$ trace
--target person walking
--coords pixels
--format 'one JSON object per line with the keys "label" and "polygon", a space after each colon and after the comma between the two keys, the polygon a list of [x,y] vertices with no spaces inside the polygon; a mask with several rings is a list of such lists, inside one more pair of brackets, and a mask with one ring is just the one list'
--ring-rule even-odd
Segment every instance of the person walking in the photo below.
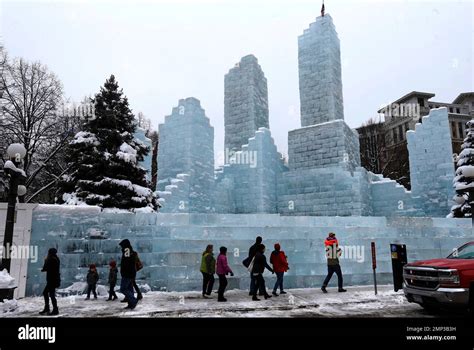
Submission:
{"label": "person walking", "polygon": [[134,297],[133,286],[133,282],[136,276],[136,253],[133,249],[129,240],[124,238],[119,244],[122,250],[121,266],[120,267],[121,279],[120,292],[124,294],[127,300],[128,304],[125,309],[129,309],[133,310],[137,306],[138,300]]}
{"label": "person walking", "polygon": [[96,266],[95,264],[91,264],[86,278],[88,287],[87,291],[87,295],[85,300],[90,300],[90,296],[91,292],[93,293],[94,297],[94,299],[97,299],[96,286],[99,279],[99,275],[97,271]]}
{"label": "person walking", "polygon": [[216,261],[213,255],[213,245],[209,244],[206,248],[204,252],[202,253],[201,264],[200,270],[203,276],[203,284],[202,293],[204,299],[211,295],[213,286],[215,281],[214,276],[216,264]]}
{"label": "person walking", "polygon": [[338,292],[347,292],[343,287],[343,278],[341,269],[338,258],[341,254],[341,250],[338,245],[338,241],[334,232],[330,232],[328,236],[325,241],[325,245],[326,255],[327,259],[328,273],[325,279],[321,288],[322,292],[327,294],[327,288],[328,284],[334,273],[336,273],[338,280]]}
{"label": "person walking", "polygon": [[[43,295],[45,304],[44,309],[38,314],[43,315],[58,315],[59,313],[55,291],[60,285],[60,261],[57,255],[57,249],[53,248],[48,249],[48,254],[45,259],[43,267],[41,271],[46,273],[46,285],[43,291]],[[51,299],[53,309],[50,312],[49,299]]]}
{"label": "person walking", "polygon": [[217,259],[216,270],[219,280],[218,298],[218,302],[225,302],[228,300],[224,297],[224,293],[228,283],[227,280],[226,275],[229,274],[234,277],[234,274],[230,267],[229,268],[227,257],[226,258],[227,248],[225,247],[220,247],[220,253]]}
{"label": "person walking", "polygon": [[[249,248],[248,256],[243,262],[244,266],[248,269],[250,265],[257,252],[257,247],[261,244],[263,240],[261,236],[257,236],[256,238],[256,242]],[[249,295],[252,296],[254,288],[255,288],[256,282],[254,275],[250,272],[250,282]],[[262,288],[259,292],[259,295],[263,296],[265,293]]]}
{"label": "person walking", "polygon": [[257,301],[261,301],[257,297],[257,291],[263,291],[263,295],[265,299],[273,297],[267,293],[265,285],[265,281],[263,277],[263,273],[266,267],[270,272],[274,273],[273,269],[268,265],[266,258],[264,254],[265,250],[265,246],[262,244],[257,245],[257,251],[254,258],[253,263],[252,270],[251,268],[252,274],[255,280],[255,286],[252,292],[252,300]]}
{"label": "person walking", "polygon": [[117,296],[114,289],[117,283],[117,280],[118,270],[116,266],[116,262],[117,261],[113,260],[109,262],[109,273],[108,277],[109,289],[109,296],[107,300],[107,301],[116,300]]}
{"label": "person walking", "polygon": [[276,243],[274,246],[275,250],[271,253],[270,258],[270,262],[273,266],[273,270],[274,270],[277,277],[276,283],[275,283],[272,294],[274,296],[278,296],[277,291],[278,287],[280,290],[280,294],[286,294],[283,287],[283,280],[285,272],[287,272],[289,268],[287,257],[284,251],[281,251],[281,247],[279,243]]}

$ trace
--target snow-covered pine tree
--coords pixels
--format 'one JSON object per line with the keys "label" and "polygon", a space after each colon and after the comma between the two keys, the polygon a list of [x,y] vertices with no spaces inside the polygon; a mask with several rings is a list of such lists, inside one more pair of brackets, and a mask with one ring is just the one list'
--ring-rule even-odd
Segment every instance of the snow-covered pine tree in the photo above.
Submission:
{"label": "snow-covered pine tree", "polygon": [[91,101],[95,108],[95,115],[85,121],[81,132],[78,132],[70,143],[67,159],[70,169],[67,175],[63,177],[61,184],[61,198],[63,203],[96,205],[106,208],[119,208],[124,209],[143,208],[147,207],[155,211],[158,206],[157,195],[150,189],[150,185],[146,179],[146,169],[140,167],[138,162],[150,151],[142,142],[134,138],[134,134],[136,127],[134,116],[129,108],[128,101],[119,87],[113,74]]}
{"label": "snow-covered pine tree", "polygon": [[467,134],[461,147],[462,150],[458,157],[457,164],[458,167],[454,178],[453,183],[456,193],[453,199],[455,203],[451,209],[451,213],[447,216],[456,218],[471,217],[471,207],[470,202],[474,200],[474,123],[474,119],[467,123]]}

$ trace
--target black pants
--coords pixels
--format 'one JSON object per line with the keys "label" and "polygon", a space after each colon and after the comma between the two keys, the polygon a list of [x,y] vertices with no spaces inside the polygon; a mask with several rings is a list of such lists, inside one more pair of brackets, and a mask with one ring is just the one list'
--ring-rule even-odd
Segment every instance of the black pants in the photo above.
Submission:
{"label": "black pants", "polygon": [[255,296],[257,295],[257,291],[260,291],[260,294],[266,295],[267,294],[266,290],[265,281],[263,277],[263,274],[259,273],[259,274],[253,276],[255,281],[255,287],[252,294]]}
{"label": "black pants", "polygon": [[228,284],[228,282],[225,274],[218,274],[219,282],[218,295],[218,299],[223,299],[225,290]]}
{"label": "black pants", "polygon": [[137,295],[137,298],[141,298],[142,294],[137,284],[136,285],[136,281],[134,278],[133,283],[133,287]]}
{"label": "black pants", "polygon": [[45,310],[49,310],[49,299],[51,299],[51,304],[52,302],[53,309],[57,309],[57,301],[55,295],[55,290],[56,288],[51,285],[47,284],[45,288],[44,289],[43,293],[45,304]]}
{"label": "black pants", "polygon": [[115,284],[111,284],[110,286],[109,293],[109,299],[116,298],[117,298],[117,296],[114,290],[115,288]]}
{"label": "black pants", "polygon": [[88,284],[87,294],[87,298],[90,298],[91,291],[93,294],[95,299],[96,297],[97,299],[96,288],[96,284]]}
{"label": "black pants", "polygon": [[258,290],[260,295],[262,295],[266,294],[265,283],[261,284],[257,288],[256,283],[256,278],[251,272],[250,277],[251,280],[250,285],[250,293],[251,295],[255,294],[255,293],[254,289]]}
{"label": "black pants", "polygon": [[211,295],[214,282],[214,276],[215,275],[202,272],[203,278],[203,284],[202,293],[203,295],[208,294],[206,295]]}
{"label": "black pants", "polygon": [[327,287],[328,284],[334,273],[336,273],[336,274],[338,278],[338,288],[341,289],[343,288],[343,278],[341,269],[340,265],[328,265],[328,274],[325,279],[322,286]]}

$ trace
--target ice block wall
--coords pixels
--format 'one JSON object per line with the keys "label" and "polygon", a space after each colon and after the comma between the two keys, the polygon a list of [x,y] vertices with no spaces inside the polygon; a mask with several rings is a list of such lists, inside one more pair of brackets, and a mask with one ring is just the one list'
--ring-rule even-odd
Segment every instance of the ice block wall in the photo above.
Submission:
{"label": "ice block wall", "polygon": [[[44,256],[50,247],[57,247],[61,261],[62,287],[66,287],[77,281],[84,281],[88,264],[96,263],[101,277],[99,284],[106,284],[107,264],[111,258],[120,259],[120,251],[118,244],[121,239],[129,238],[146,266],[138,274],[138,284],[147,284],[154,290],[182,291],[187,290],[200,290],[202,277],[199,271],[201,254],[207,244],[214,244],[216,252],[220,246],[227,246],[229,262],[236,276],[229,279],[229,288],[247,289],[249,285],[249,273],[241,264],[256,236],[261,235],[267,248],[267,256],[272,252],[274,243],[279,242],[288,256],[291,269],[285,279],[286,288],[319,287],[327,272],[323,242],[329,231],[335,232],[341,245],[354,252],[351,259],[340,259],[346,285],[372,284],[372,274],[370,252],[370,242],[375,240],[377,246],[378,274],[378,283],[390,283],[392,279],[389,243],[406,243],[409,261],[446,256],[457,246],[474,239],[471,219],[384,217],[310,217],[282,216],[275,214],[162,214],[104,213],[93,207],[88,208],[40,205],[33,213],[33,226],[31,243],[39,246],[40,256]],[[30,263],[28,270],[27,295],[40,294],[44,285],[45,275],[40,272],[42,259],[36,263]],[[274,276],[265,272],[268,287],[274,282]],[[363,252],[362,261],[357,261],[357,251]],[[334,286],[335,278],[330,286]]]}

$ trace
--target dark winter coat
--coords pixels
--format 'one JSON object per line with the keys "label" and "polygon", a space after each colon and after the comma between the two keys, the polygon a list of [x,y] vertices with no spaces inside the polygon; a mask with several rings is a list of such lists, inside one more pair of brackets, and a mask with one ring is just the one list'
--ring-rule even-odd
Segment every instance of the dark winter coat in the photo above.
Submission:
{"label": "dark winter coat", "polygon": [[120,271],[122,278],[135,279],[136,275],[136,260],[137,254],[132,248],[130,243],[128,239],[126,239],[119,243],[122,249],[122,255],[120,267]]}
{"label": "dark winter coat", "polygon": [[115,286],[117,283],[117,279],[118,271],[117,267],[114,267],[109,270],[108,282],[110,286]]}
{"label": "dark winter coat", "polygon": [[88,286],[89,285],[96,285],[99,279],[99,275],[97,271],[95,270],[89,270],[86,278]]}
{"label": "dark winter coat", "polygon": [[259,252],[258,251],[255,255],[252,273],[263,273],[266,267],[270,272],[274,272],[272,268],[268,265],[265,255]]}
{"label": "dark winter coat", "polygon": [[47,258],[45,260],[43,267],[41,271],[46,273],[46,280],[48,285],[54,288],[58,288],[60,285],[60,261],[56,254],[57,254],[57,250],[54,248],[49,249]]}
{"label": "dark winter coat", "polygon": [[256,243],[250,247],[249,250],[248,257],[250,258],[250,262],[254,256],[255,256],[257,252],[257,247],[262,243]]}
{"label": "dark winter coat", "polygon": [[286,256],[284,252],[280,251],[274,250],[271,255],[270,258],[270,262],[273,266],[273,268],[275,272],[287,272],[288,270],[288,264]]}

